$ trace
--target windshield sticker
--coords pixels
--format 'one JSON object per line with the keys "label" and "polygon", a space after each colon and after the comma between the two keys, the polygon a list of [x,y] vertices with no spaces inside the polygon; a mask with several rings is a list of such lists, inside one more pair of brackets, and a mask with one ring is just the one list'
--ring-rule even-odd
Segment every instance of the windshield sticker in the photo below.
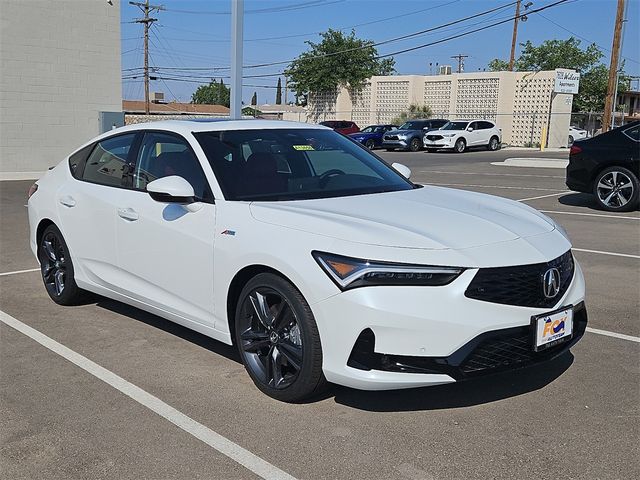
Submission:
{"label": "windshield sticker", "polygon": [[293,148],[298,151],[313,151],[314,149],[312,145],[293,145]]}

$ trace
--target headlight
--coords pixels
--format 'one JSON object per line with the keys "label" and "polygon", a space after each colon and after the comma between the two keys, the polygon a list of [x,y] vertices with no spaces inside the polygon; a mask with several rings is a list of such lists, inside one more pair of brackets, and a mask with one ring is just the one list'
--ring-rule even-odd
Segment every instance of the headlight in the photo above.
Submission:
{"label": "headlight", "polygon": [[380,285],[395,286],[437,286],[449,284],[464,270],[463,268],[390,263],[353,258],[327,253],[313,251],[312,255],[318,263],[334,282],[343,290],[359,287]]}
{"label": "headlight", "polygon": [[450,134],[442,134],[443,137],[453,137],[457,134],[453,133],[448,133]]}

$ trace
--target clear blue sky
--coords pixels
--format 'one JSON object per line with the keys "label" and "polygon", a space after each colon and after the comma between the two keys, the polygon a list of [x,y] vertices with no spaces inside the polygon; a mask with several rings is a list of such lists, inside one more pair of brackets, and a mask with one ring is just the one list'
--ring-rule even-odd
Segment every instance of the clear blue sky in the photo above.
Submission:
{"label": "clear blue sky", "polygon": [[[291,60],[307,49],[306,40],[318,41],[320,32],[329,28],[350,30],[354,27],[357,37],[377,42],[423,30],[510,3],[512,1],[464,0],[245,0],[245,24],[244,65]],[[152,28],[150,50],[151,65],[175,68],[221,68],[215,76],[227,76],[230,63],[230,0],[151,0],[151,4],[163,4],[167,9],[152,15],[159,20]],[[566,39],[573,35],[581,38],[583,47],[594,41],[604,53],[602,62],[608,65],[617,0],[571,0],[565,3],[530,16],[526,23],[520,23],[518,42],[530,40],[536,45],[547,39]],[[462,54],[469,55],[465,63],[465,72],[482,70],[492,58],[508,59],[513,25],[509,22],[465,37],[395,56],[397,74],[429,74],[429,62],[456,65],[451,55]],[[123,75],[132,75],[132,68],[142,67],[142,24],[130,23],[141,16],[139,9],[122,0],[121,11]],[[384,54],[435,41],[513,16],[515,7],[509,7],[488,15],[423,35],[379,46],[378,53]],[[631,75],[640,76],[640,0],[630,0],[623,50],[626,72]],[[255,90],[258,95],[258,104],[274,102],[277,77],[244,79],[243,99],[247,104]],[[163,91],[167,100],[189,101],[198,83],[166,80],[151,82],[151,91]],[[144,95],[141,77],[123,82],[124,99],[142,99]],[[176,71],[174,77],[207,83],[204,77],[213,73],[198,70]],[[244,75],[281,73],[285,65],[245,70]],[[533,0],[532,10],[549,4],[556,0]]]}

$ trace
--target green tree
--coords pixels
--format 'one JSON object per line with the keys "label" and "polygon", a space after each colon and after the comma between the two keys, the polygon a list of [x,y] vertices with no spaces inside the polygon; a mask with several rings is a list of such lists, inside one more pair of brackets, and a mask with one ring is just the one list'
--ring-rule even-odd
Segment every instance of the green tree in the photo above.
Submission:
{"label": "green tree", "polygon": [[330,29],[321,34],[322,40],[319,44],[307,40],[310,49],[299,56],[290,64],[286,72],[290,79],[290,88],[294,90],[298,98],[307,97],[309,93],[333,92],[339,87],[347,87],[352,92],[360,91],[369,77],[376,75],[388,75],[394,72],[395,61],[391,58],[385,59],[378,59],[377,49],[373,46],[373,41],[356,38],[353,30],[350,35],[346,35],[339,31]]}
{"label": "green tree", "polygon": [[197,104],[210,104],[221,105],[229,107],[230,103],[230,91],[223,83],[222,78],[219,83],[214,79],[207,85],[200,85],[193,94],[191,102]]}
{"label": "green tree", "polygon": [[430,118],[433,114],[432,110],[429,105],[425,105],[411,104],[406,111],[401,112],[398,116],[393,119],[391,123],[397,125],[401,125],[408,120],[420,118]]}
{"label": "green tree", "polygon": [[282,89],[281,80],[282,79],[278,78],[276,93],[275,102],[276,105],[282,104]]}
{"label": "green tree", "polygon": [[[607,89],[608,77],[608,68],[599,61],[604,56],[596,44],[589,45],[584,49],[580,47],[581,41],[571,36],[568,40],[547,40],[536,46],[529,41],[520,44],[522,48],[521,53],[515,63],[515,71],[529,71],[552,70],[559,68],[573,69],[581,73],[580,85],[578,94],[574,96],[572,108],[574,112],[581,111],[603,111]],[[508,62],[495,58],[488,65],[490,70],[494,71],[507,70]],[[622,71],[620,77],[619,88],[620,92],[626,91],[627,78]]]}
{"label": "green tree", "polygon": [[257,92],[254,92],[252,97],[251,100],[251,105],[257,105]]}

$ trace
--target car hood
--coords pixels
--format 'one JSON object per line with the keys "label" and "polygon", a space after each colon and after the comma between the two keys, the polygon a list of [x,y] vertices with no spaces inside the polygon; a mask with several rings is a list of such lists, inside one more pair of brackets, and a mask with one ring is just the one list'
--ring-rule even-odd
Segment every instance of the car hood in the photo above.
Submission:
{"label": "car hood", "polygon": [[394,131],[387,132],[384,134],[385,136],[390,135],[409,135],[422,131],[420,130],[392,130]]}
{"label": "car hood", "polygon": [[542,214],[524,204],[502,198],[466,191],[429,186],[414,190],[324,199],[278,202],[253,202],[250,206],[251,215],[259,221],[350,242],[379,246],[422,249],[462,249],[525,238],[550,232],[555,228],[554,224]]}
{"label": "car hood", "polygon": [[355,133],[353,133],[349,134],[349,137],[354,138],[367,138],[374,137],[379,134],[373,133],[366,132],[366,133],[359,132]]}
{"label": "car hood", "polygon": [[462,134],[468,132],[465,130],[433,130],[428,132],[428,134],[437,134],[441,135],[446,134],[452,134],[457,135]]}

